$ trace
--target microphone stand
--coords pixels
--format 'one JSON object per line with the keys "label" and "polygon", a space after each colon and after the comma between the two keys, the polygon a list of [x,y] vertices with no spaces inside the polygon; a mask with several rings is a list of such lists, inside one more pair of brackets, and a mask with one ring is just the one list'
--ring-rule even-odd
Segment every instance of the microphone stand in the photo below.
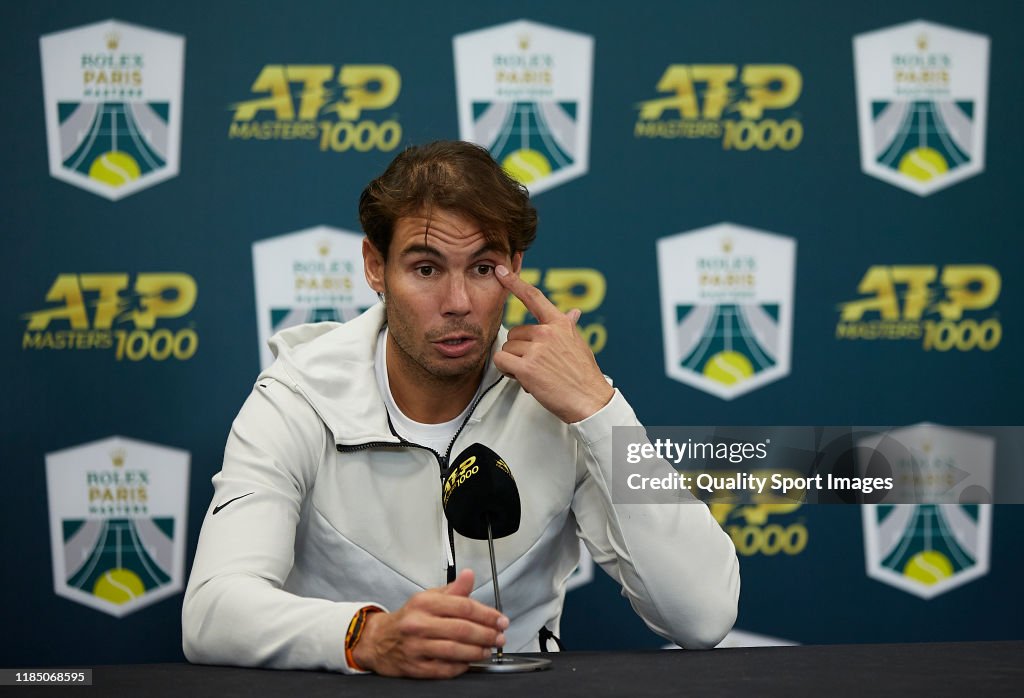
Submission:
{"label": "microphone stand", "polygon": [[[492,575],[492,581],[495,599],[495,606],[499,613],[503,613],[497,576],[494,548],[490,518],[488,515],[487,520],[487,528],[489,552]],[[503,660],[503,648],[498,646],[495,661],[500,662]]]}
{"label": "microphone stand", "polygon": [[[547,659],[515,656],[504,656],[502,647],[497,647],[495,652],[490,661],[472,662],[469,666],[471,671],[489,673],[517,673],[543,670],[550,667],[551,661]],[[487,537],[495,602],[495,606],[499,613],[503,612],[500,596],[492,530],[490,516],[486,515]]]}

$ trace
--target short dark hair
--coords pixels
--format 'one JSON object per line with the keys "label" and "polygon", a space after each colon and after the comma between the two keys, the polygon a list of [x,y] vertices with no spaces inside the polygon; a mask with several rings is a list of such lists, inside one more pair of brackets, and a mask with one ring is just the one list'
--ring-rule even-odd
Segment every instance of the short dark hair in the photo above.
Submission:
{"label": "short dark hair", "polygon": [[360,224],[370,241],[386,260],[396,221],[401,217],[430,212],[434,208],[449,210],[471,219],[478,224],[488,242],[508,249],[509,254],[526,251],[535,238],[538,218],[526,188],[506,173],[483,147],[463,141],[436,141],[420,146],[411,146],[398,155],[381,175],[370,182],[361,194],[359,205]]}

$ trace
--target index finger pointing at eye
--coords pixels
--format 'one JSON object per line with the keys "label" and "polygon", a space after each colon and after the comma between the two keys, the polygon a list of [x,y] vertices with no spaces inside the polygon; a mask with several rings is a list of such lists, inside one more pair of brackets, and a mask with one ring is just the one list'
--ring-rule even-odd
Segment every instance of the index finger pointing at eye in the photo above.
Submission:
{"label": "index finger pointing at eye", "polygon": [[524,281],[516,274],[511,273],[504,265],[498,265],[495,269],[496,276],[501,284],[521,301],[540,323],[549,323],[559,318],[563,315],[552,302],[539,289]]}

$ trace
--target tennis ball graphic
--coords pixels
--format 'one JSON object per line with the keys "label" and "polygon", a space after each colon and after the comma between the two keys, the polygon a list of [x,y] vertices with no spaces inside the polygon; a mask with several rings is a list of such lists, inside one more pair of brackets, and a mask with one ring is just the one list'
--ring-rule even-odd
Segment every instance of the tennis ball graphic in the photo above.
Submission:
{"label": "tennis ball graphic", "polygon": [[96,582],[93,588],[93,595],[116,604],[122,604],[132,600],[144,594],[145,590],[144,584],[138,576],[130,570],[122,568],[114,568],[104,573]]}
{"label": "tennis ball graphic", "polygon": [[704,366],[703,372],[706,377],[726,385],[731,385],[750,378],[754,372],[751,362],[743,355],[734,351],[723,351],[712,356]]}
{"label": "tennis ball graphic", "polygon": [[132,180],[138,179],[141,173],[137,162],[128,154],[120,151],[106,152],[94,160],[89,168],[89,177],[114,187],[119,187]]}
{"label": "tennis ball graphic", "polygon": [[931,585],[951,576],[954,571],[951,563],[947,557],[941,553],[933,550],[927,550],[918,553],[911,558],[904,567],[903,574],[907,577],[927,585]]}
{"label": "tennis ball graphic", "polygon": [[502,162],[503,169],[516,180],[527,185],[551,174],[551,166],[546,157],[539,152],[531,149],[520,149],[509,154]]}
{"label": "tennis ball graphic", "polygon": [[919,147],[908,152],[901,158],[898,167],[900,173],[911,178],[921,181],[927,181],[944,174],[948,171],[948,164],[942,155],[934,149],[926,147]]}

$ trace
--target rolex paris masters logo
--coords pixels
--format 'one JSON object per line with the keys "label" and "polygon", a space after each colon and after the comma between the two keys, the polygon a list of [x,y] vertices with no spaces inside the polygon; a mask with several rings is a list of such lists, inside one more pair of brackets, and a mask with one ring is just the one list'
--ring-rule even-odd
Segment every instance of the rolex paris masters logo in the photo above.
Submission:
{"label": "rolex paris masters logo", "polygon": [[796,242],[791,238],[726,223],[662,238],[657,243],[658,269],[666,374],[671,378],[728,401],[789,374],[793,321],[793,294]]}
{"label": "rolex paris masters logo", "polygon": [[460,138],[485,146],[507,172],[535,194],[547,190],[586,173],[588,169],[593,51],[593,37],[523,20],[455,36],[454,46]]}
{"label": "rolex paris masters logo", "polygon": [[180,591],[183,586],[187,501],[190,455],[185,451],[117,436],[45,455],[54,587],[57,595],[120,618]]}
{"label": "rolex paris masters logo", "polygon": [[323,226],[319,226],[253,243],[252,249],[254,270],[261,369],[268,367],[275,359],[266,343],[273,334],[289,327],[305,323],[324,321],[347,322],[377,302],[377,296],[366,283],[361,252],[364,235]]}
{"label": "rolex paris masters logo", "polygon": [[923,21],[915,21],[881,30],[862,34],[854,38],[857,101],[862,170],[866,173],[923,197],[982,172],[984,168],[990,38],[986,36]]}
{"label": "rolex paris masters logo", "polygon": [[42,36],[40,42],[50,175],[71,184],[114,201],[178,175],[179,167],[184,47],[184,37],[111,20]]}
{"label": "rolex paris masters logo", "polygon": [[[884,437],[871,437],[858,442],[859,454],[875,452],[882,454],[892,465],[896,486],[880,504],[862,506],[866,566],[869,577],[921,598],[930,599],[988,574],[992,531],[992,503],[968,503],[991,500],[991,496],[978,498],[978,493],[992,493],[994,484],[995,439],[987,435],[930,424],[919,424],[894,430]],[[927,502],[920,504],[884,504],[890,498],[904,502]]]}

